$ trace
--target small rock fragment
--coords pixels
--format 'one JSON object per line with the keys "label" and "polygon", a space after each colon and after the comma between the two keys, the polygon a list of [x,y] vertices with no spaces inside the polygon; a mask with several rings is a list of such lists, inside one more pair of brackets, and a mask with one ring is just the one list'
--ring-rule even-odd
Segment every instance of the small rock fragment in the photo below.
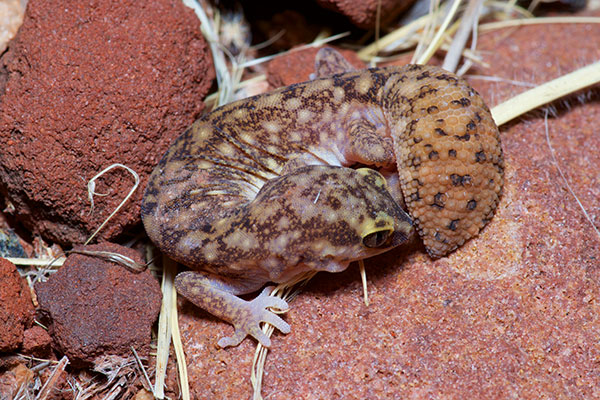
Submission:
{"label": "small rock fragment", "polygon": [[[161,302],[161,294],[159,284],[148,270],[138,273],[134,273],[122,266],[97,257],[74,253],[69,255],[64,265],[46,282],[40,282],[35,286],[42,314],[48,321],[49,332],[54,341],[54,347],[69,358],[70,363],[76,367],[91,365],[97,357],[107,355],[130,356],[132,346],[141,354],[147,354],[151,338],[151,327],[157,317]],[[108,251],[117,253],[133,259],[139,263],[144,263],[136,250],[109,243],[79,248],[88,251]]]}
{"label": "small rock fragment", "polygon": [[27,253],[23,247],[19,238],[13,230],[9,229],[0,229],[0,257],[18,257],[23,258],[27,257]]}
{"label": "small rock fragment", "polygon": [[39,326],[35,325],[34,326],[24,331],[24,335],[22,349],[23,353],[27,355],[32,355],[39,358],[46,358],[50,355],[52,339],[46,330]]}
{"label": "small rock fragment", "polygon": [[31,324],[34,310],[27,284],[20,276],[14,264],[0,257],[0,352],[7,352],[16,350],[20,347],[23,340],[23,330]]}

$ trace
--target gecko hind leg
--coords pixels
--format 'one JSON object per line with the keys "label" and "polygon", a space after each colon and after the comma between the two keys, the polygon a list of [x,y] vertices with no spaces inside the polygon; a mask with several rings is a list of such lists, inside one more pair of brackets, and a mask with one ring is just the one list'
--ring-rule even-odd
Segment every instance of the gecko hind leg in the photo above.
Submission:
{"label": "gecko hind leg", "polygon": [[356,70],[356,68],[340,53],[336,50],[330,47],[322,47],[315,56],[315,73],[311,74],[310,79],[315,79]]}
{"label": "gecko hind leg", "polygon": [[260,327],[261,322],[269,323],[286,335],[290,331],[290,326],[284,320],[268,309],[271,308],[286,311],[290,308],[285,300],[268,295],[273,287],[266,287],[254,300],[246,301],[236,295],[253,291],[263,284],[250,288],[246,285],[242,286],[218,278],[208,274],[186,271],[177,275],[175,282],[177,291],[197,306],[232,324],[235,329],[233,336],[221,338],[218,343],[219,347],[237,346],[247,335],[251,335],[265,347],[270,347],[271,341],[269,337],[263,333]]}

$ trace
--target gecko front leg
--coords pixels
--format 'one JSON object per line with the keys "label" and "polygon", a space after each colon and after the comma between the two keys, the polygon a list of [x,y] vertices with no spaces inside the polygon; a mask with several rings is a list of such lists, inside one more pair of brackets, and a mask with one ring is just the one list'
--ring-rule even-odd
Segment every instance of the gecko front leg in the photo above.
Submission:
{"label": "gecko front leg", "polygon": [[205,273],[187,271],[178,274],[175,280],[175,284],[177,291],[197,306],[232,324],[235,329],[233,336],[221,338],[218,342],[219,347],[237,346],[247,335],[251,335],[265,347],[270,347],[271,341],[269,337],[265,335],[260,327],[261,322],[269,323],[282,332],[286,334],[290,332],[290,326],[284,320],[268,309],[271,308],[286,312],[289,308],[287,302],[282,299],[268,295],[273,287],[266,287],[255,299],[248,301],[241,299],[236,295],[248,293],[247,281],[244,285],[237,285],[231,281]]}

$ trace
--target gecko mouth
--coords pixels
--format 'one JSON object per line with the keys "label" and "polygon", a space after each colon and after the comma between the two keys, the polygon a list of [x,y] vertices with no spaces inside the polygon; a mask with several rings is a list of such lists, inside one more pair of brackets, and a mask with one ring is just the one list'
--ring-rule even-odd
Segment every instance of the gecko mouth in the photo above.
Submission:
{"label": "gecko mouth", "polygon": [[370,248],[375,248],[380,247],[385,244],[393,232],[393,230],[385,229],[387,230],[381,230],[373,232],[363,237],[362,242],[365,247]]}

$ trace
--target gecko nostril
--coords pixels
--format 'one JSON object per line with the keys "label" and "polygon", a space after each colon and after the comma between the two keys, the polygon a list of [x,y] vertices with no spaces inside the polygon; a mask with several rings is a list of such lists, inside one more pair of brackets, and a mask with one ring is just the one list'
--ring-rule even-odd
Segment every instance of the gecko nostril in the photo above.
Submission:
{"label": "gecko nostril", "polygon": [[364,236],[362,241],[364,246],[370,248],[375,248],[380,247],[387,242],[387,240],[393,232],[393,230],[386,229],[388,230],[381,230],[370,233]]}

